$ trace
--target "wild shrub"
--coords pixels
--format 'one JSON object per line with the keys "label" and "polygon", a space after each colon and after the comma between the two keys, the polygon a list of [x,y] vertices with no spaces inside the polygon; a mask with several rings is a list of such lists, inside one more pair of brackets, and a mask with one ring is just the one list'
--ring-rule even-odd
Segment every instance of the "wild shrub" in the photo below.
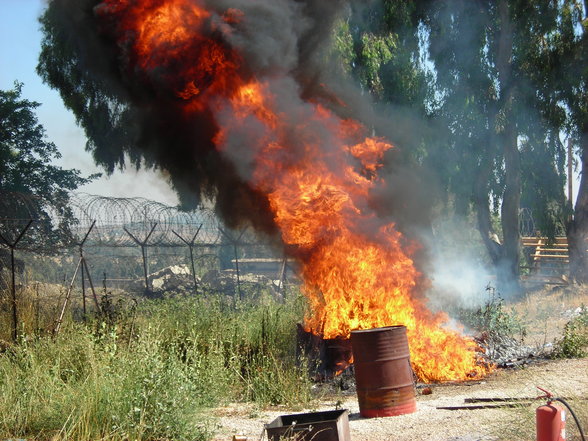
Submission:
{"label": "wild shrub", "polygon": [[551,354],[552,358],[582,358],[588,356],[588,308],[583,305],[578,315],[570,320],[565,326],[562,338],[556,341],[554,348]]}
{"label": "wild shrub", "polygon": [[291,296],[284,304],[267,297],[252,301],[238,301],[222,296],[176,299],[172,302],[165,301],[149,305],[145,316],[140,316],[139,320],[147,318],[158,321],[163,330],[164,345],[171,355],[188,364],[198,363],[207,365],[209,369],[201,375],[209,375],[207,387],[217,398],[214,404],[211,396],[209,406],[218,403],[218,396],[227,400],[252,401],[261,405],[276,404],[298,404],[310,401],[310,380],[304,368],[298,364],[295,358],[296,346],[296,323],[302,319],[304,304],[299,297]]}
{"label": "wild shrub", "polygon": [[459,318],[463,324],[479,332],[484,340],[488,342],[498,342],[507,339],[522,340],[526,334],[526,329],[522,321],[516,312],[512,309],[508,310],[504,303],[504,299],[497,293],[495,288],[488,286],[486,289],[489,297],[482,306],[474,309],[463,309],[458,312]]}

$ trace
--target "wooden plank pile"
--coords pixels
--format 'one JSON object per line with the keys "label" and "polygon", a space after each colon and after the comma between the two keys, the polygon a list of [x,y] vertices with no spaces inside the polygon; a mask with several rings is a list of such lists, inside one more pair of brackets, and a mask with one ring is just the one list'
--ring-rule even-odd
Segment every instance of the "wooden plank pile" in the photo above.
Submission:
{"label": "wooden plank pile", "polygon": [[563,236],[560,236],[550,239],[546,237],[522,237],[522,241],[523,251],[528,261],[528,265],[521,267],[529,269],[529,273],[523,277],[523,280],[530,282],[559,285],[568,284],[569,260],[569,254],[567,237]]}

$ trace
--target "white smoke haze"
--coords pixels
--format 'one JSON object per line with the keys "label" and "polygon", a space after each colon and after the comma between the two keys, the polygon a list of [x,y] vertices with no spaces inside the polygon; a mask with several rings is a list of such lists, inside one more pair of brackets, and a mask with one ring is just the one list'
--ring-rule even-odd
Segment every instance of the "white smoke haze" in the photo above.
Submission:
{"label": "white smoke haze", "polygon": [[457,218],[451,219],[441,217],[434,220],[433,234],[422,235],[421,239],[429,254],[429,260],[427,273],[432,285],[428,292],[429,304],[433,310],[451,310],[457,308],[475,308],[484,304],[488,300],[487,288],[495,286],[496,277],[490,271],[484,247],[477,230],[466,220]]}

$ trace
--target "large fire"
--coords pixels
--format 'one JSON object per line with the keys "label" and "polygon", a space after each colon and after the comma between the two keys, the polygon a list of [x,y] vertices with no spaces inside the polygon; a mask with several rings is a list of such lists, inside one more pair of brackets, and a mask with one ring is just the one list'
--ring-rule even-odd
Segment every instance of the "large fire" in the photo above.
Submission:
{"label": "large fire", "polygon": [[[385,152],[393,147],[383,139],[367,136],[367,129],[356,121],[340,118],[318,102],[302,100],[295,81],[283,72],[253,73],[238,50],[227,43],[244,16],[239,10],[214,11],[199,0],[105,0],[94,10],[107,30],[118,42],[126,74],[175,99],[186,115],[198,112],[211,112],[218,127],[214,142],[218,150],[235,163],[242,176],[255,189],[267,195],[275,222],[280,229],[283,242],[300,264],[310,311],[305,322],[306,329],[324,338],[349,337],[351,330],[403,324],[407,329],[413,368],[420,379],[427,382],[465,379],[483,376],[488,369],[478,363],[475,342],[443,327],[448,317],[430,312],[417,292],[420,276],[410,256],[416,245],[408,243],[392,223],[382,223],[370,206],[370,192],[384,183],[377,175]],[[289,100],[284,99],[283,90],[290,91]]]}

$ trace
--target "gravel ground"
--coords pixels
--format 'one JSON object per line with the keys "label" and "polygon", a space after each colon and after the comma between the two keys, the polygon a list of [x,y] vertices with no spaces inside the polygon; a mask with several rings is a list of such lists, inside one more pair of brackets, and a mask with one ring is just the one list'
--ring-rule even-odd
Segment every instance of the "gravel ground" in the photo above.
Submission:
{"label": "gravel ground", "polygon": [[[259,440],[264,438],[264,425],[281,415],[294,413],[332,410],[338,407],[350,410],[349,427],[352,441],[429,440],[434,441],[477,441],[534,439],[535,428],[534,411],[542,402],[519,406],[515,409],[441,410],[440,406],[463,406],[465,398],[495,398],[534,397],[542,393],[534,386],[541,386],[567,399],[577,407],[576,412],[583,423],[584,430],[588,429],[588,405],[585,401],[588,397],[588,358],[576,360],[544,361],[523,368],[498,370],[482,381],[454,384],[432,385],[432,394],[426,395],[417,394],[417,409],[415,413],[393,417],[365,419],[360,417],[355,393],[325,393],[322,399],[316,401],[316,408],[308,409],[277,408],[260,410],[248,405],[237,404],[214,410],[218,425],[215,440],[231,440],[233,435],[246,435],[248,440]],[[572,419],[568,418],[568,441],[578,439]]]}

